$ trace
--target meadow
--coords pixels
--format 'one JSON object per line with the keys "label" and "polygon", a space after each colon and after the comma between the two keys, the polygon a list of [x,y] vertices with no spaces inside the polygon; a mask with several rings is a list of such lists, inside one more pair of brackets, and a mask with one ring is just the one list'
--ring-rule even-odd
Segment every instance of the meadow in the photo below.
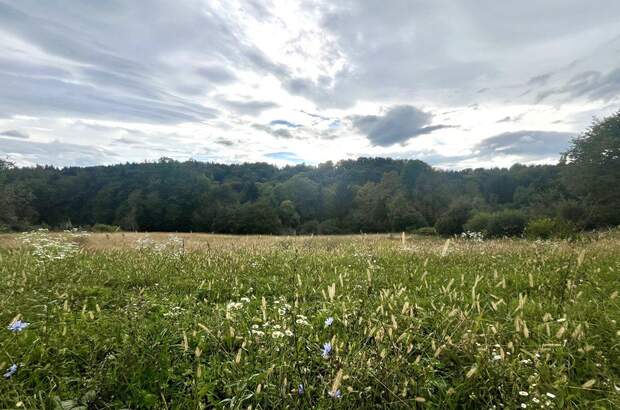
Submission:
{"label": "meadow", "polygon": [[53,409],[349,408],[596,409],[620,408],[620,230],[587,235],[573,241],[530,241],[522,239],[439,238],[380,235],[293,237],[118,233],[111,234],[47,233],[0,235],[0,373],[0,408]]}

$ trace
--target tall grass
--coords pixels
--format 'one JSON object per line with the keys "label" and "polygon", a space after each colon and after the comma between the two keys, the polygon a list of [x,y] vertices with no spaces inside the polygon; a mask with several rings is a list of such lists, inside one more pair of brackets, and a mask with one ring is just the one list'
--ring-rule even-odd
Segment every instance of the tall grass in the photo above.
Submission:
{"label": "tall grass", "polygon": [[[64,252],[61,258],[41,259],[33,242],[0,249],[0,369],[4,373],[13,363],[19,367],[13,375],[0,381],[0,408],[354,408],[616,408],[620,406],[620,297],[620,237],[613,232],[605,237],[577,243],[513,240],[475,241],[455,239],[447,243],[437,239],[370,237],[313,238],[203,237],[195,243],[154,235],[148,238],[169,245],[136,243],[141,235],[120,239],[120,233],[81,239],[79,252]],[[19,318],[30,325],[15,333],[5,327]],[[107,240],[124,246],[101,246]]]}

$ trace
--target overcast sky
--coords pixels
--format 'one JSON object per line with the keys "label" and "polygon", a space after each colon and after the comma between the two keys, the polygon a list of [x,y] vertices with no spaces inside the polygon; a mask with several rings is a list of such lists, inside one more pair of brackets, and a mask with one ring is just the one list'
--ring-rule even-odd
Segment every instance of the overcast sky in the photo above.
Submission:
{"label": "overcast sky", "polygon": [[156,0],[144,1],[0,0],[0,155],[20,164],[89,165],[151,160],[166,157],[230,163],[264,161],[280,165],[304,162],[309,164],[365,156],[421,159],[437,167],[455,168],[555,162],[568,143],[596,117],[603,117],[620,109],[620,0],[523,0],[516,2],[489,0],[444,0],[290,1],[250,0],[242,1]]}

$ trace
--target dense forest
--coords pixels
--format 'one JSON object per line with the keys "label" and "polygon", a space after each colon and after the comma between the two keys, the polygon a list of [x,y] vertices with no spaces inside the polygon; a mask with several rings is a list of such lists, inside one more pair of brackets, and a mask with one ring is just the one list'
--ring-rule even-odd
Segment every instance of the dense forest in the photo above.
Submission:
{"label": "dense forest", "polygon": [[192,231],[245,234],[264,233],[319,233],[323,234],[413,231],[450,235],[469,230],[497,236],[521,234],[529,222],[532,230],[539,226],[558,231],[620,225],[620,112],[602,121],[597,121],[579,137],[557,165],[513,166],[508,169],[467,169],[459,171],[438,170],[419,160],[398,160],[383,158],[366,158],[324,163],[317,166],[299,165],[280,168],[264,163],[229,165],[191,161],[179,162],[165,158],[153,163],[136,163],[108,166],[55,168],[48,166],[17,168],[8,161],[0,161],[0,230],[21,230],[41,226],[55,228],[117,226],[124,230],[155,231]]}

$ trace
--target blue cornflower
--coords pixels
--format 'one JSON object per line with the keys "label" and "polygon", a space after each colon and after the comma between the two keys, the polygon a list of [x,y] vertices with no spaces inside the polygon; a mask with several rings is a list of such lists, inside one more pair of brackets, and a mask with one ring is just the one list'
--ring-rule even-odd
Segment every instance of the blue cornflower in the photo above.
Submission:
{"label": "blue cornflower", "polygon": [[17,372],[18,366],[17,364],[14,364],[9,367],[9,368],[3,375],[5,379],[9,379],[10,378]]}
{"label": "blue cornflower", "polygon": [[337,389],[335,392],[330,390],[328,393],[330,397],[338,399],[341,398],[342,394],[340,389]]}
{"label": "blue cornflower", "polygon": [[305,391],[303,384],[299,384],[297,389],[298,395],[303,395]]}
{"label": "blue cornflower", "polygon": [[324,325],[325,323],[325,327],[327,327],[331,326],[334,320],[334,318],[333,317],[329,317],[325,320]]}
{"label": "blue cornflower", "polygon": [[323,344],[322,353],[321,353],[323,358],[329,358],[329,357],[331,354],[332,350],[332,346],[330,342],[327,342]]}
{"label": "blue cornflower", "polygon": [[21,320],[16,320],[7,326],[7,329],[15,333],[20,332],[29,326],[29,322],[24,322]]}

